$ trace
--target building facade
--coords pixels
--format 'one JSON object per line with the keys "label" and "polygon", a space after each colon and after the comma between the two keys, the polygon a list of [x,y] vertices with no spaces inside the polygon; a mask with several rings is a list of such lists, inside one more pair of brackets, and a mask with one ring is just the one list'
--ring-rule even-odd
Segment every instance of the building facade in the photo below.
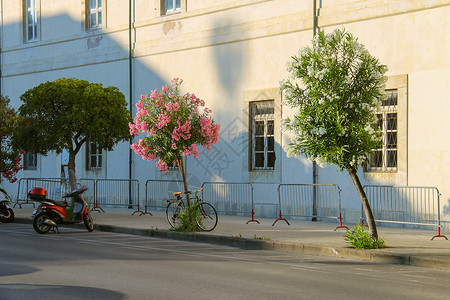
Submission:
{"label": "building facade", "polygon": [[[330,32],[336,28],[345,28],[358,38],[363,45],[389,69],[386,89],[389,96],[378,113],[380,127],[383,131],[383,141],[359,174],[364,184],[408,186],[434,186],[440,190],[441,219],[445,229],[450,222],[450,123],[447,118],[450,113],[450,53],[450,0],[411,1],[407,0],[232,0],[210,1],[176,0],[19,0],[1,0],[1,94],[9,96],[15,106],[20,106],[20,94],[41,83],[63,77],[72,77],[118,87],[128,99],[133,116],[136,111],[134,105],[141,95],[161,86],[175,77],[183,78],[185,91],[193,92],[204,100],[221,126],[220,140],[210,152],[203,151],[197,159],[187,158],[187,169],[192,186],[211,181],[232,182],[249,182],[255,185],[255,202],[274,203],[278,201],[276,187],[281,183],[338,184],[341,188],[342,208],[346,222],[357,222],[361,214],[360,201],[349,176],[332,166],[316,169],[305,157],[287,158],[284,148],[289,142],[289,134],[280,132],[280,120],[293,112],[282,104],[283,95],[278,93],[278,82],[288,76],[286,64],[299,49],[310,44],[315,30]],[[111,152],[102,151],[93,144],[86,144],[83,154],[77,156],[77,175],[87,178],[131,178],[144,182],[148,179],[171,179],[177,176],[175,169],[163,175],[149,162],[130,152],[128,143],[121,143]],[[47,156],[28,154],[24,157],[25,169],[20,173],[21,177],[58,177],[67,156],[51,154]]]}

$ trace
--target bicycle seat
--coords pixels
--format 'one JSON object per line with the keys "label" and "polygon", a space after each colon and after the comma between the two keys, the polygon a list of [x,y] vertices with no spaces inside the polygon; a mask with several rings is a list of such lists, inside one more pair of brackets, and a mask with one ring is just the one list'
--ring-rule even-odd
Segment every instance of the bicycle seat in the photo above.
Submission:
{"label": "bicycle seat", "polygon": [[173,196],[178,196],[182,194],[182,192],[177,192],[173,193]]}

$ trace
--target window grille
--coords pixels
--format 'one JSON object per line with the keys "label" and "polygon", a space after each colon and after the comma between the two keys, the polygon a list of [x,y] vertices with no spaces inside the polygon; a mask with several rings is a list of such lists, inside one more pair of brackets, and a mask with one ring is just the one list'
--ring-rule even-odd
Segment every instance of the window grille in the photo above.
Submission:
{"label": "window grille", "polygon": [[89,0],[89,28],[92,29],[97,28],[101,28],[102,26],[102,0]]}
{"label": "window grille", "polygon": [[398,95],[396,90],[387,91],[387,99],[382,101],[381,110],[377,112],[378,121],[377,122],[379,130],[382,134],[382,136],[378,147],[374,149],[372,154],[370,154],[367,169],[370,171],[395,172],[397,171],[397,132],[398,134],[397,125],[397,109]]}
{"label": "window grille", "polygon": [[87,169],[102,169],[102,162],[103,158],[102,153],[102,148],[98,147],[99,146],[95,143],[87,143]]}
{"label": "window grille", "polygon": [[251,164],[253,170],[273,170],[275,163],[274,134],[274,101],[264,101],[260,102],[251,103],[251,155],[252,159]]}
{"label": "window grille", "polygon": [[169,14],[173,12],[178,11],[181,9],[181,0],[165,0],[164,3],[164,10],[165,14]]}

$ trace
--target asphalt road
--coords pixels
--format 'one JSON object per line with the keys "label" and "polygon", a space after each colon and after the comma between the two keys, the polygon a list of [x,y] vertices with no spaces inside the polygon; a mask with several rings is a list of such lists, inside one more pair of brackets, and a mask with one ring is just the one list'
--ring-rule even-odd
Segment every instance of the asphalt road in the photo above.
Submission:
{"label": "asphalt road", "polygon": [[103,232],[91,232],[70,228],[61,228],[59,234],[38,235],[29,224],[0,224],[0,299],[180,299],[422,299],[450,299],[450,272],[407,266],[384,264],[289,253],[245,250],[230,247]]}

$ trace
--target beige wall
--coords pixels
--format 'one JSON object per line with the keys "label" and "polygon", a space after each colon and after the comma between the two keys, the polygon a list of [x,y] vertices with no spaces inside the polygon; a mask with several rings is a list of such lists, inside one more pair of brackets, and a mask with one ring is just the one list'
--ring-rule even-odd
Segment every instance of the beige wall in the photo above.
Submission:
{"label": "beige wall", "polygon": [[[248,129],[245,120],[245,98],[249,91],[266,91],[276,88],[280,80],[287,77],[286,64],[299,49],[311,43],[313,23],[312,1],[284,0],[269,0],[183,1],[183,12],[161,17],[160,1],[133,0],[132,48],[133,52],[134,102],[141,93],[148,92],[175,77],[182,77],[185,81],[184,89],[195,93],[206,101],[224,130],[236,123],[240,135],[245,137]],[[399,121],[407,137],[401,142],[402,168],[396,175],[372,174],[362,177],[365,183],[380,183],[436,186],[441,192],[443,218],[450,220],[450,152],[449,123],[450,67],[449,53],[450,47],[450,0],[322,0],[318,21],[320,28],[326,32],[344,27],[357,36],[370,52],[388,66],[390,78],[402,78],[406,80],[400,87],[407,100],[406,110],[407,120]],[[128,98],[128,1],[107,1],[105,25],[102,30],[87,31],[83,29],[83,0],[51,0],[41,0],[41,41],[24,45],[20,5],[14,0],[2,0],[2,89],[4,94],[16,99],[27,89],[43,81],[65,76],[77,77],[118,85]],[[282,154],[276,175],[267,180],[283,182],[312,182],[311,167],[303,158],[287,158]],[[349,215],[357,216],[360,210],[359,201],[348,176],[329,167],[319,171],[319,180],[324,183],[338,183],[343,190],[343,203]],[[233,160],[220,177],[229,181],[251,178],[242,167],[248,159],[244,153],[232,156]],[[225,131],[222,137],[223,144],[218,146],[225,152],[236,146],[234,136]],[[147,178],[146,167],[142,167],[135,156],[135,176],[139,179]],[[288,142],[289,136],[284,133],[280,140],[281,146]],[[113,165],[108,170],[123,170],[119,166]],[[119,160],[108,160],[114,164],[127,163]],[[288,113],[281,108],[281,118]],[[275,201],[271,196],[263,201]],[[120,151],[127,155],[125,146]]]}

